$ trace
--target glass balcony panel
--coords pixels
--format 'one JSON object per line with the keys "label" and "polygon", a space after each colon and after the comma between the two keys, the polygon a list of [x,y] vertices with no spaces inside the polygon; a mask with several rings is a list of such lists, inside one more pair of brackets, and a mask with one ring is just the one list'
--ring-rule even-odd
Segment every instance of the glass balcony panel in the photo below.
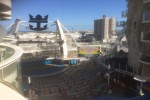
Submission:
{"label": "glass balcony panel", "polygon": [[5,52],[3,52],[3,55],[1,55],[1,58],[3,58],[1,62],[0,63],[0,81],[2,81],[7,84],[12,86],[13,87],[18,91],[20,91],[20,93],[22,92],[21,87],[22,87],[21,82],[22,81],[21,78],[21,67],[19,63],[20,63],[20,57],[22,56],[23,52],[22,48],[12,45],[9,45],[1,43],[0,46],[0,50]]}
{"label": "glass balcony panel", "polygon": [[126,10],[124,11],[122,11],[122,16],[121,14],[122,18],[127,18],[128,11]]}
{"label": "glass balcony panel", "polygon": [[2,49],[6,49],[4,51],[4,55],[3,60],[5,60],[12,56],[14,54],[15,50],[9,47],[1,46],[0,44],[0,52]]}
{"label": "glass balcony panel", "polygon": [[150,56],[146,55],[142,55],[140,59],[140,62],[145,64],[150,65]]}
{"label": "glass balcony panel", "polygon": [[150,42],[150,33],[142,33],[141,38],[142,42]]}
{"label": "glass balcony panel", "polygon": [[143,47],[141,48],[143,48],[143,52],[142,53],[146,54],[144,55],[149,55],[150,57],[150,44],[148,43],[144,43]]}
{"label": "glass balcony panel", "polygon": [[117,21],[116,26],[119,27],[124,27],[126,25],[126,21]]}
{"label": "glass balcony panel", "polygon": [[143,14],[143,23],[150,23],[150,11],[145,11]]}

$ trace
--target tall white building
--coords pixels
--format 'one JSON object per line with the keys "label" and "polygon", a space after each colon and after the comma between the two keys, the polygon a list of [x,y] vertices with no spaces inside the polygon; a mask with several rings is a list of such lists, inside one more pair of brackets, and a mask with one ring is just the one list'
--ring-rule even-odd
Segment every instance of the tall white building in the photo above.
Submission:
{"label": "tall white building", "polygon": [[94,20],[94,36],[96,39],[97,40],[102,40],[100,41],[107,40],[111,39],[111,38],[113,34],[115,34],[116,20],[114,17],[110,18],[109,18],[105,16],[104,15],[102,19],[98,19]]}

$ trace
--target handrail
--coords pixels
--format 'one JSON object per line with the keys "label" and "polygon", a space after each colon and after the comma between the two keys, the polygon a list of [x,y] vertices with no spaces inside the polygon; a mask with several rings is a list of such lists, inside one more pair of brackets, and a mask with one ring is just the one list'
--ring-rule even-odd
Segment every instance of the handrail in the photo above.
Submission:
{"label": "handrail", "polygon": [[114,71],[128,75],[132,76],[136,75],[132,72],[126,71],[127,70],[122,70],[115,68],[114,67]]}
{"label": "handrail", "polygon": [[0,46],[7,47],[14,49],[15,51],[13,55],[7,59],[2,61],[1,63],[0,61],[0,69],[2,69],[11,64],[18,60],[22,55],[23,53],[23,49],[19,47],[13,45],[3,44],[5,43],[0,43]]}
{"label": "handrail", "polygon": [[145,11],[143,14],[143,21],[145,22],[146,21],[150,21],[150,11]]}

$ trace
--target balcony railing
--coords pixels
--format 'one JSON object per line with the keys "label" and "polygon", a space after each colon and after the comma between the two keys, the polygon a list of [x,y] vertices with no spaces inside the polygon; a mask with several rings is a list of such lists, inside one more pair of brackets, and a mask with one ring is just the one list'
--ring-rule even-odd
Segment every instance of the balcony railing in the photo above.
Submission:
{"label": "balcony railing", "polygon": [[123,11],[122,12],[122,16],[121,14],[122,18],[127,18],[128,12],[127,10]]}
{"label": "balcony railing", "polygon": [[145,64],[150,65],[150,56],[144,55],[142,55],[141,59],[140,57],[140,62]]}
{"label": "balcony railing", "polygon": [[149,55],[150,57],[150,47],[149,43],[147,44],[148,43],[144,43],[140,49],[140,56],[142,54]]}
{"label": "balcony railing", "polygon": [[144,3],[149,3],[150,1],[150,0],[144,0]]}
{"label": "balcony railing", "polygon": [[119,27],[124,27],[126,25],[126,21],[117,21],[116,26]]}
{"label": "balcony railing", "polygon": [[[9,83],[10,84],[21,91],[20,88],[21,90],[21,71],[20,67],[21,67],[19,63],[20,61],[20,57],[22,56],[23,52],[22,48],[12,45],[4,44],[5,43],[0,43],[1,55],[0,70],[0,81],[2,81],[6,83]],[[15,80],[18,79],[17,81]],[[16,84],[13,84],[14,83]]]}
{"label": "balcony railing", "polygon": [[141,41],[144,42],[150,42],[150,33],[142,33],[141,36]]}
{"label": "balcony railing", "polygon": [[150,11],[145,11],[143,14],[143,23],[150,23]]}

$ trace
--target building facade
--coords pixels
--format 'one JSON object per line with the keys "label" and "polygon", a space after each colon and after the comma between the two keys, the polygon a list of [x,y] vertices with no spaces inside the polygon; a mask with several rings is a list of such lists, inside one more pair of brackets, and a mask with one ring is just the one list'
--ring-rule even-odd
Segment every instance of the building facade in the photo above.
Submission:
{"label": "building facade", "polygon": [[102,19],[98,19],[94,20],[94,36],[96,39],[97,40],[104,41],[102,40],[107,40],[111,39],[112,35],[115,34],[116,20],[114,17],[110,18],[109,18],[105,16],[104,15]]}
{"label": "building facade", "polygon": [[140,52],[139,66],[142,68],[142,73],[141,73],[143,78],[148,81],[150,82],[150,28],[149,30],[150,24],[150,0],[143,0],[143,9],[142,16],[143,14],[142,19],[142,25],[141,38],[140,43],[141,41],[141,45],[140,47],[142,48]]}
{"label": "building facade", "polygon": [[133,68],[137,68],[137,74],[140,75],[135,78],[137,78],[141,81],[150,81],[150,28],[149,30],[150,24],[150,0],[128,0],[128,9],[127,26],[127,32],[128,50],[128,65],[132,67]]}
{"label": "building facade", "polygon": [[142,28],[142,20],[143,0],[128,0],[128,8],[127,23],[127,32],[126,36],[127,34],[128,48],[129,52],[128,53],[128,65],[132,67],[138,67],[139,65],[139,58],[140,44],[140,40]]}

